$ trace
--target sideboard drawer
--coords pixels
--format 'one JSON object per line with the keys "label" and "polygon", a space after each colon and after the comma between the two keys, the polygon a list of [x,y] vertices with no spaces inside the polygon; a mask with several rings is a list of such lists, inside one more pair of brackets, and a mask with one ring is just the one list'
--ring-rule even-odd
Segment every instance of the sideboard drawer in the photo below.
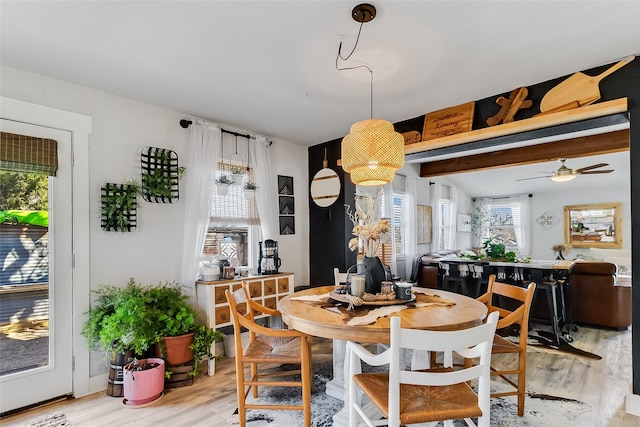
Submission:
{"label": "sideboard drawer", "polygon": [[215,304],[222,304],[227,302],[225,294],[225,292],[228,288],[227,284],[222,286],[215,286],[214,291],[214,300]]}
{"label": "sideboard drawer", "polygon": [[289,280],[288,276],[283,278],[279,278],[278,281],[278,293],[282,294],[283,293],[289,293]]}
{"label": "sideboard drawer", "polygon": [[269,280],[265,280],[264,283],[264,294],[265,296],[270,295],[274,295],[276,292],[276,281],[275,279],[271,279]]}
{"label": "sideboard drawer", "polygon": [[216,310],[215,317],[216,321],[216,325],[228,324],[232,321],[229,306],[223,306],[225,307],[220,307]]}
{"label": "sideboard drawer", "polygon": [[264,306],[271,309],[276,310],[277,308],[276,298],[274,297],[270,298],[266,298],[264,301]]}
{"label": "sideboard drawer", "polygon": [[249,282],[249,289],[250,297],[254,299],[259,299],[262,295],[262,282],[260,281],[255,281],[253,282]]}

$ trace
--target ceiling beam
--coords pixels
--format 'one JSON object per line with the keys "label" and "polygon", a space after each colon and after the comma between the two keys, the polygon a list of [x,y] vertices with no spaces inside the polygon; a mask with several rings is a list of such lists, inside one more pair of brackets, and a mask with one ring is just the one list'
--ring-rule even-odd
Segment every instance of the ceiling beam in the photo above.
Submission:
{"label": "ceiling beam", "polygon": [[551,161],[561,158],[573,158],[629,151],[629,130],[625,129],[608,133],[580,137],[547,143],[511,149],[497,151],[430,162],[421,163],[419,175],[423,178],[515,166]]}

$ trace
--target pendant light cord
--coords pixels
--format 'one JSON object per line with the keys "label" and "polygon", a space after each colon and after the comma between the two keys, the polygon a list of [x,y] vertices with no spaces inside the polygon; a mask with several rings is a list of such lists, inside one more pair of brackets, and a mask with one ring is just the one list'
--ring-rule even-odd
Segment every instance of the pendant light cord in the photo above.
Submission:
{"label": "pendant light cord", "polygon": [[340,59],[344,61],[348,61],[355,51],[358,44],[364,22],[364,18],[360,23],[360,27],[358,33],[354,46],[351,52],[345,57],[341,56],[342,41],[340,41],[335,63],[336,69],[339,71],[352,70],[360,68],[364,68],[368,70],[370,74],[370,119],[373,119],[373,70],[369,66],[365,64],[357,66],[347,67],[340,67],[338,63]]}

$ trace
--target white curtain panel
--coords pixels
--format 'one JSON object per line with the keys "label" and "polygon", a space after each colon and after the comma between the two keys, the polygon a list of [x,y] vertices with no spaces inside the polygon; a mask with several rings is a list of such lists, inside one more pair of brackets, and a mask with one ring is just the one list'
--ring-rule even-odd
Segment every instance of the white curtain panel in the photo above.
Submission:
{"label": "white curtain panel", "polygon": [[531,221],[530,213],[531,209],[530,208],[531,202],[529,197],[526,193],[521,195],[510,197],[510,202],[512,206],[519,206],[520,216],[514,215],[514,231],[515,231],[519,255],[521,257],[525,257],[530,255],[531,229],[530,225]]}
{"label": "white curtain panel", "polygon": [[182,260],[180,277],[183,285],[190,293],[191,298],[195,297],[195,282],[198,278],[198,275],[204,242],[210,218],[210,206],[216,167],[218,161],[221,144],[221,130],[214,124],[198,120],[192,124],[189,145],[187,149],[185,182],[183,186],[185,207]]}
{"label": "white curtain panel", "polygon": [[262,235],[263,239],[271,239],[276,240],[279,233],[278,212],[278,202],[277,185],[270,157],[270,142],[263,136],[257,135],[255,144],[250,144],[250,148],[252,156],[255,160],[254,173],[254,178],[257,186],[256,193],[256,199],[260,220]]}
{"label": "white curtain panel", "polygon": [[405,271],[410,273],[412,270],[413,259],[417,252],[417,241],[416,237],[417,231],[417,185],[418,179],[417,177],[409,176],[406,180],[406,189],[405,193],[406,197],[406,213],[405,224],[407,225],[406,236],[406,246]]}
{"label": "white curtain panel", "polygon": [[431,247],[431,251],[434,252],[440,250],[440,243],[443,231],[442,226],[441,214],[439,208],[439,202],[441,198],[442,194],[442,185],[436,182],[432,187],[431,198],[430,203],[432,207],[432,220],[433,228],[432,226],[433,233]]}
{"label": "white curtain panel", "polygon": [[455,246],[457,245],[456,238],[457,229],[456,231],[457,221],[457,188],[453,186],[450,186],[450,197],[449,224],[450,224],[449,231],[449,235],[447,240],[449,243],[449,247],[445,248],[450,250],[459,249]]}

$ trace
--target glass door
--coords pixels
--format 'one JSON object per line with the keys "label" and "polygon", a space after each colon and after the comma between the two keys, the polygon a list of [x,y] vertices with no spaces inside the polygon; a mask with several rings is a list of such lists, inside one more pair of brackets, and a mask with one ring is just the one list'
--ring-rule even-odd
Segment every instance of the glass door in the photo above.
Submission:
{"label": "glass door", "polygon": [[[30,173],[0,171],[0,271],[0,381],[0,414],[9,411],[71,393],[73,365],[72,354],[72,179],[71,157],[72,141],[70,132],[1,119],[0,129],[4,132],[57,140],[58,168],[56,176],[43,177]],[[44,204],[39,199],[47,198]]]}

